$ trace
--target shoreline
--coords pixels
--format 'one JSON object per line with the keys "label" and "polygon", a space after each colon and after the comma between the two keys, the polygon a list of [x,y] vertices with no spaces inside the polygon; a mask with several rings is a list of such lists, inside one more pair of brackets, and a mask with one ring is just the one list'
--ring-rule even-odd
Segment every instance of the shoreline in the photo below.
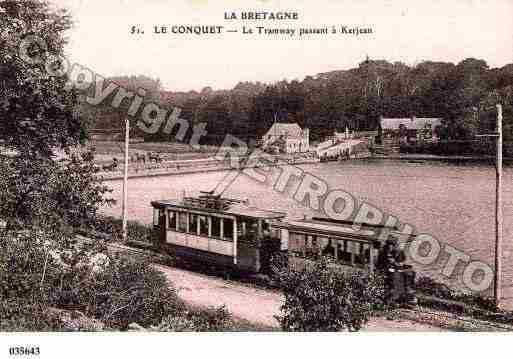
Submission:
{"label": "shoreline", "polygon": [[[463,162],[488,163],[495,162],[495,156],[477,156],[455,155],[442,155],[420,154],[395,154],[391,155],[375,155],[371,157],[371,159],[392,160],[398,160],[405,161],[403,160],[420,161],[434,161]],[[513,157],[503,157],[504,164],[509,165],[513,164]]]}
{"label": "shoreline", "polygon": [[[209,164],[207,160],[191,160],[191,162],[207,162],[197,166],[191,165],[177,170],[176,164],[183,165],[184,161],[176,161],[168,162],[168,167],[162,168],[156,167],[129,172],[128,177],[130,179],[188,174],[203,172],[212,172],[236,170],[238,168],[231,167],[225,163],[220,163],[213,159]],[[342,163],[355,161],[368,160],[415,161],[422,163],[426,161],[454,162],[490,164],[494,162],[494,157],[460,156],[444,156],[424,154],[399,154],[395,155],[376,155],[368,157],[358,158],[352,158]],[[286,165],[299,165],[317,163],[328,163],[339,162],[339,160],[329,161],[324,161],[308,159],[303,159],[291,163],[283,162],[273,164],[257,166],[259,165],[246,166],[243,168],[274,167],[278,167]],[[103,172],[101,175],[103,181],[123,180],[123,173],[118,171],[111,176],[104,176],[108,173]],[[513,158],[504,158],[505,165],[513,165]]]}
{"label": "shoreline", "polygon": [[[140,171],[133,172],[128,174],[128,178],[130,179],[165,176],[188,174],[203,172],[214,172],[223,171],[238,170],[237,168],[231,167],[227,164],[215,160],[211,160],[211,162],[197,166],[193,165],[187,168],[177,170],[176,166],[177,162],[183,166],[183,161],[178,161],[168,162],[169,167],[163,168],[155,168],[143,169]],[[311,159],[296,160],[292,163],[280,162],[274,164],[262,165],[252,165],[244,166],[244,168],[274,167],[278,167],[291,164],[296,165],[314,163],[321,163],[318,159],[313,160]],[[103,177],[101,181],[110,181],[119,180],[124,178],[122,172],[116,172],[114,176]],[[101,176],[105,176],[105,172],[99,175]],[[200,160],[191,160],[195,162]]]}

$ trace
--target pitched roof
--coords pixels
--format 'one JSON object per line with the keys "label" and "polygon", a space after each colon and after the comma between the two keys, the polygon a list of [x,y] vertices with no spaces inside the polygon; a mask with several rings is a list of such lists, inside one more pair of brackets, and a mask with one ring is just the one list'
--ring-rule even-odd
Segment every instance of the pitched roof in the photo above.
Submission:
{"label": "pitched roof", "polygon": [[274,123],[267,133],[266,135],[280,136],[284,136],[296,138],[299,138],[303,136],[303,131],[300,126],[296,123]]}
{"label": "pitched roof", "polygon": [[427,124],[431,125],[431,128],[435,128],[437,126],[442,124],[441,118],[431,118],[415,117],[410,118],[381,118],[381,128],[383,129],[398,130],[400,125],[404,125],[406,129],[415,130],[421,129],[425,128]]}

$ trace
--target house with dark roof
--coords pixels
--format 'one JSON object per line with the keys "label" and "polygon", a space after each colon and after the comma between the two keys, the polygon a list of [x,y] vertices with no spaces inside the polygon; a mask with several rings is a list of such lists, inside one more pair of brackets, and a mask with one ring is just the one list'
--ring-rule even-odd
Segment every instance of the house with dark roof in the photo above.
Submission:
{"label": "house with dark roof", "polygon": [[381,134],[382,138],[401,143],[428,142],[434,142],[438,141],[438,131],[442,124],[442,118],[430,118],[414,116],[410,118],[380,118]]}
{"label": "house with dark roof", "polygon": [[279,123],[275,122],[268,131],[262,138],[263,149],[273,149],[278,152],[285,153],[298,153],[309,152],[310,148],[309,141],[309,128],[302,129],[297,123]]}

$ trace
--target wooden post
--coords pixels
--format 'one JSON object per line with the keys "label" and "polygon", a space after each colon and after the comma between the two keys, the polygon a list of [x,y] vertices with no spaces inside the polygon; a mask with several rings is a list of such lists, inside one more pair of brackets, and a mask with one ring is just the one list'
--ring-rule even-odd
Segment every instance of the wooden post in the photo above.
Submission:
{"label": "wooden post", "polygon": [[128,187],[128,158],[129,151],[128,153],[129,145],[129,120],[130,119],[126,118],[125,123],[125,137],[124,170],[123,192],[122,213],[122,227],[123,241],[127,241],[127,209]]}
{"label": "wooden post", "polygon": [[496,224],[495,263],[494,297],[497,306],[499,306],[502,295],[501,281],[502,275],[502,226],[503,222],[502,209],[502,106],[497,103],[497,143],[496,166]]}

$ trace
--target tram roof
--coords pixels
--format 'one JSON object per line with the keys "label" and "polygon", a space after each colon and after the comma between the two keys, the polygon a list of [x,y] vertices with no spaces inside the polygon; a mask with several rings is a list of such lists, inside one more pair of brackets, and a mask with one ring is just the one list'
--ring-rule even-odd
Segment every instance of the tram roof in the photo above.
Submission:
{"label": "tram roof", "polygon": [[[376,226],[363,223],[357,228],[352,226],[356,223],[340,221],[334,221],[327,219],[322,219],[315,218],[311,219],[289,220],[280,223],[276,223],[275,226],[289,229],[293,231],[296,230],[310,233],[314,232],[323,235],[346,236],[369,240],[378,240],[378,237],[381,231],[386,226]],[[390,234],[394,234],[399,240],[399,242],[405,243],[412,240],[412,236],[399,232],[396,228],[390,227],[388,229]]]}
{"label": "tram roof", "polygon": [[286,213],[274,211],[265,210],[242,203],[235,203],[231,204],[225,209],[206,208],[201,206],[195,206],[188,202],[177,200],[160,200],[158,201],[152,201],[151,203],[153,207],[171,207],[189,210],[201,211],[207,213],[217,213],[236,216],[269,219],[280,219],[285,217]]}

